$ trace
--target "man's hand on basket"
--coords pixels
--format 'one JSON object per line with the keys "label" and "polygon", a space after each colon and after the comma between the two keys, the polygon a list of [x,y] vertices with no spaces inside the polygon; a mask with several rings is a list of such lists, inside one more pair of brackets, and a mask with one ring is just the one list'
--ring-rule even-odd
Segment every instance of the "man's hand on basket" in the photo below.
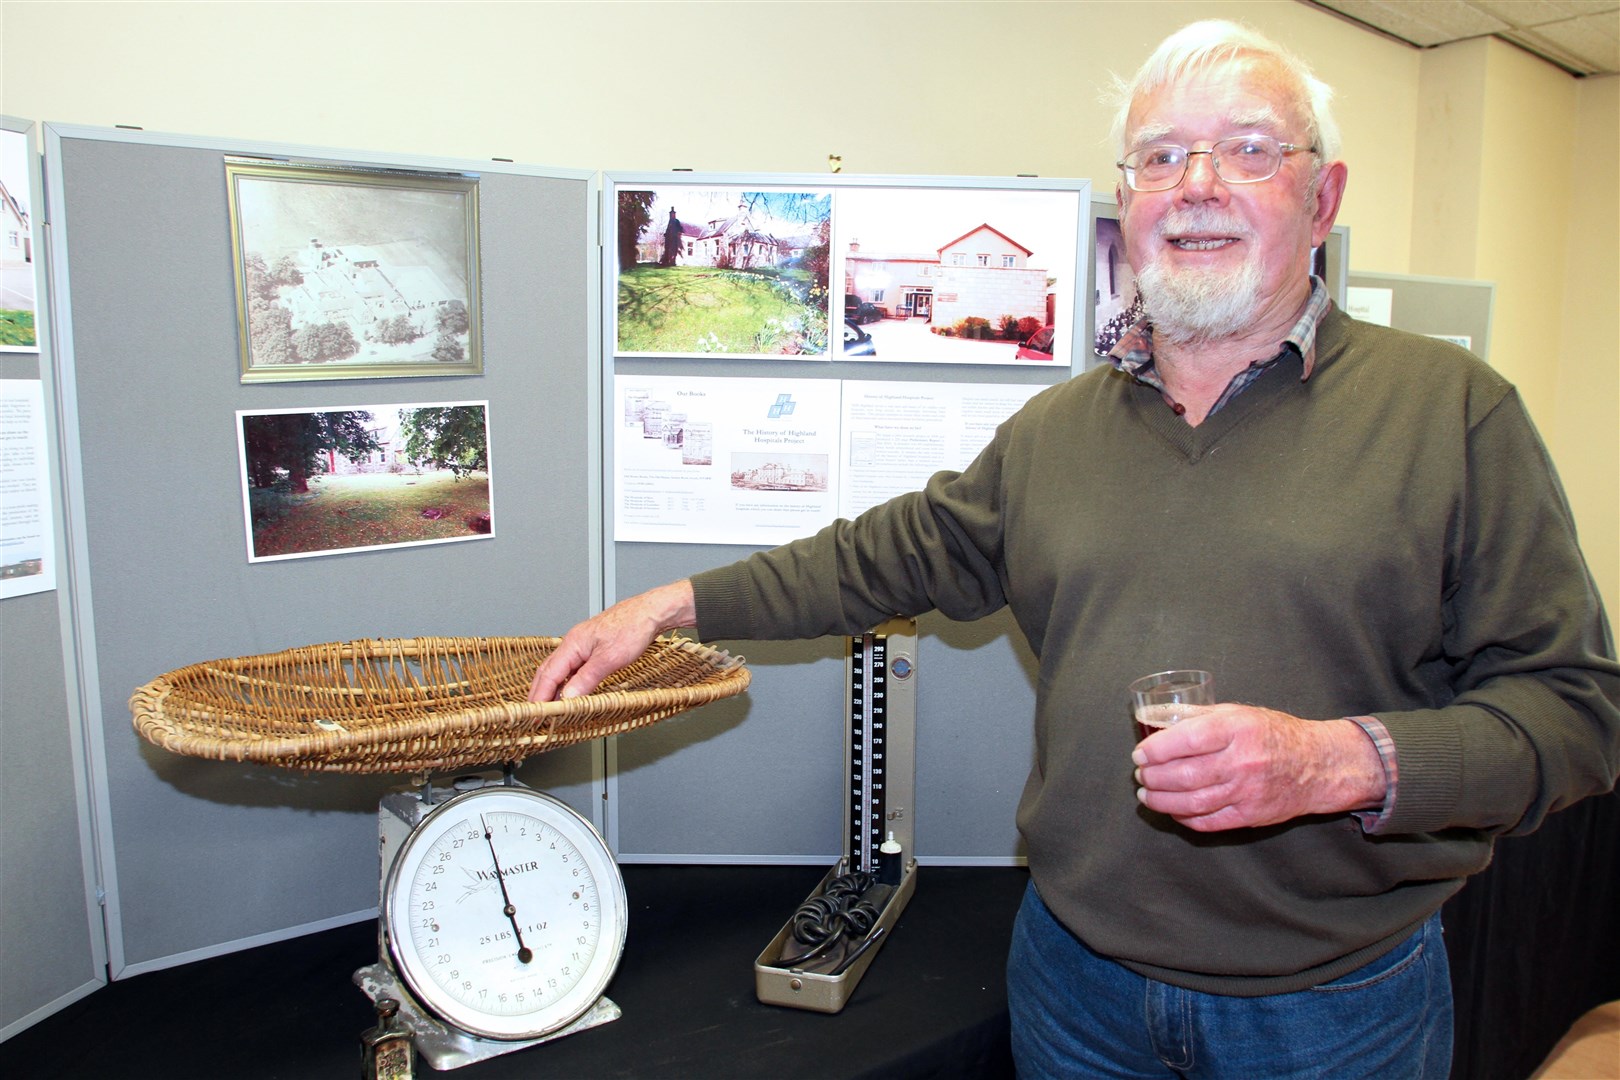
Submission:
{"label": "man's hand on basket", "polygon": [[608,675],[638,658],[662,631],[695,624],[695,608],[691,583],[683,580],[628,598],[570,629],[555,650],[539,665],[527,697],[536,703],[592,693]]}

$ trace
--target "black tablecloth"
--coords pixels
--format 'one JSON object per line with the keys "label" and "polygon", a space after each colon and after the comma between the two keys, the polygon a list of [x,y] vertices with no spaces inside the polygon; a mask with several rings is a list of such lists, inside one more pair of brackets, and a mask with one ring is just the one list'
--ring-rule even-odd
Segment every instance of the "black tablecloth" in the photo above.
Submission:
{"label": "black tablecloth", "polygon": [[1471,880],[1446,906],[1443,914],[1457,1013],[1453,1077],[1462,1080],[1523,1080],[1534,1072],[1575,1020],[1597,1005],[1620,998],[1620,793],[1589,798],[1547,818],[1537,833],[1498,840],[1491,867]]}
{"label": "black tablecloth", "polygon": [[[841,1014],[829,1015],[760,1004],[755,998],[753,961],[821,880],[826,867],[630,866],[622,868],[631,909],[624,959],[607,993],[624,1011],[613,1023],[439,1075],[422,1063],[418,1072],[463,1080],[633,1078],[792,1080],[796,1078],[1011,1077],[1004,978],[1006,948],[1028,874],[1019,869],[922,867],[909,905]],[[0,1046],[0,1073],[9,1078],[162,1078],[166,1080],[352,1080],[359,1075],[359,1034],[376,1022],[370,1002],[350,980],[354,969],[376,961],[375,923],[366,922],[117,981]]]}
{"label": "black tablecloth", "polygon": [[[625,1015],[611,1024],[442,1075],[462,1080],[635,1077],[705,1080],[796,1080],[800,1078],[1010,1077],[1004,955],[1028,873],[1018,869],[922,867],[911,904],[841,1014],[829,1015],[763,1005],[755,1000],[752,962],[821,879],[824,867],[624,866],[631,918],[623,963],[608,992]],[[175,1080],[349,1080],[358,1074],[358,1035],[375,1021],[369,1000],[350,982],[353,970],[376,960],[375,924],[367,922],[115,982],[0,1045],[0,1072],[10,1080],[104,1077]],[[1464,1080],[1525,1080],[1576,1018],[1597,1004],[1620,997],[1620,795],[1609,794],[1551,816],[1536,835],[1500,840],[1494,863],[1445,907],[1446,934],[1457,1004],[1455,1077]]]}

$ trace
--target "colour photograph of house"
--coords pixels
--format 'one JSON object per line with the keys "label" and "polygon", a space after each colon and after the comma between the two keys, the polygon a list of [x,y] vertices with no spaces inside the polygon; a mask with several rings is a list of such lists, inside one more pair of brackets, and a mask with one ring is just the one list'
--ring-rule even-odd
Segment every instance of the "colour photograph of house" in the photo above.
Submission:
{"label": "colour photograph of house", "polygon": [[37,348],[35,325],[34,243],[29,193],[27,136],[19,132],[0,131],[0,350],[33,350]]}
{"label": "colour photograph of house", "polygon": [[1076,254],[1079,197],[1073,192],[1014,192],[965,189],[841,190],[835,209],[834,230],[838,253],[837,275],[842,283],[841,317],[871,339],[859,360],[1008,364],[1054,362],[1050,344],[1038,357],[1026,344],[1046,327],[1072,326],[1076,273],[1085,271]]}
{"label": "colour photograph of house", "polygon": [[1011,315],[1017,318],[1036,318],[1042,326],[1051,322],[1051,293],[1045,268],[1028,265],[1032,251],[990,224],[983,223],[935,250],[921,255],[893,255],[862,251],[860,241],[852,241],[845,255],[845,294],[879,307],[886,316],[928,318],[945,327],[967,318]]}
{"label": "colour photograph of house", "polygon": [[670,185],[654,187],[626,187],[616,190],[617,322],[615,337],[617,352],[682,356],[724,354],[739,357],[825,358],[828,354],[831,206],[830,192],[794,189],[744,189]]}

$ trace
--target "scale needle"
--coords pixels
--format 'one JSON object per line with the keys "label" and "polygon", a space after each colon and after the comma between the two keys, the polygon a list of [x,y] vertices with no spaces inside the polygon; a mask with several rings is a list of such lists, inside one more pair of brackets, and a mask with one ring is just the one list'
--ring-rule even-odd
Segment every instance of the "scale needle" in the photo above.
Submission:
{"label": "scale needle", "polygon": [[516,916],[516,909],[510,898],[492,838],[492,831],[481,814],[480,821],[484,831],[484,837],[489,848],[495,870],[496,877],[504,903],[503,912],[510,921],[519,946],[517,957],[520,963],[529,964],[533,958],[533,953],[523,942],[521,931]]}

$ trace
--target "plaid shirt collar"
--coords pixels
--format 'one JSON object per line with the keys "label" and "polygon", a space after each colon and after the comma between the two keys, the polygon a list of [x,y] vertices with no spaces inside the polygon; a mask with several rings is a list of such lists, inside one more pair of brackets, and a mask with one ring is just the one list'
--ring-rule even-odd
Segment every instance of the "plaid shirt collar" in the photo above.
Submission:
{"label": "plaid shirt collar", "polygon": [[[1278,353],[1270,358],[1258,361],[1236,375],[1210,410],[1212,415],[1254,381],[1262,373],[1277,363],[1290,347],[1302,358],[1301,382],[1310,377],[1316,356],[1316,335],[1321,321],[1331,306],[1329,294],[1322,280],[1313,275],[1310,294],[1300,317],[1280,344]],[[1109,354],[1109,361],[1121,371],[1137,380],[1163,392],[1163,384],[1155,369],[1151,325],[1145,315],[1126,330]]]}

